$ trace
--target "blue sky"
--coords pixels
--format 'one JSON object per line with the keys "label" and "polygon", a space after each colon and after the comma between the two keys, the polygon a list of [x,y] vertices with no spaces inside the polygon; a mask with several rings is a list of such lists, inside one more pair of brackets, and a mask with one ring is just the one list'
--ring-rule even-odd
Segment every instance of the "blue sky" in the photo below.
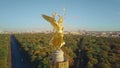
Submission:
{"label": "blue sky", "polygon": [[0,0],[0,32],[1,30],[4,31],[18,31],[35,30],[43,30],[41,31],[48,30],[52,30],[52,28],[50,24],[41,17],[41,14],[45,14],[51,16],[52,12],[56,12],[60,15],[62,15],[62,9],[65,8],[66,8],[66,14],[64,22],[65,30],[71,31],[76,30],[82,29],[86,30],[95,31],[120,31],[120,0]]}

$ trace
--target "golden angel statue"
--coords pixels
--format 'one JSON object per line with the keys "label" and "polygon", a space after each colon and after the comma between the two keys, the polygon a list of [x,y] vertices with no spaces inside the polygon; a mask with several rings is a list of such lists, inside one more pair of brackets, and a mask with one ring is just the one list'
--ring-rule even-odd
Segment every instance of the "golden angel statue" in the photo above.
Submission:
{"label": "golden angel statue", "polygon": [[64,35],[64,30],[63,32],[64,28],[62,24],[64,19],[63,16],[59,16],[58,22],[57,20],[56,22],[55,18],[57,15],[58,14],[54,13],[53,12],[52,17],[46,15],[42,15],[43,18],[49,22],[51,22],[49,23],[53,26],[54,30],[53,28],[54,34],[50,42],[50,46],[51,45],[56,49],[60,49],[65,43],[63,39]]}

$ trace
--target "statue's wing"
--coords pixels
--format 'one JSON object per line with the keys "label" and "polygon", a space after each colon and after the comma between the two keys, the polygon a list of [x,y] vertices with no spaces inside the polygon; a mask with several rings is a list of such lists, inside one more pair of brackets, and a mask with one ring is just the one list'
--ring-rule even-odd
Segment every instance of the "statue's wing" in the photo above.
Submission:
{"label": "statue's wing", "polygon": [[42,15],[43,18],[49,22],[50,22],[51,26],[52,25],[56,30],[58,26],[55,19],[51,17],[46,15]]}

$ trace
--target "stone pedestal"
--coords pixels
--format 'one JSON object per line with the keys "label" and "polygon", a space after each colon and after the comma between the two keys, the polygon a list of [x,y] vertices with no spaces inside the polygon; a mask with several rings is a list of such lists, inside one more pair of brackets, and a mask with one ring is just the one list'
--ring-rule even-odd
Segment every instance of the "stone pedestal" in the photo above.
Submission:
{"label": "stone pedestal", "polygon": [[54,50],[50,58],[50,60],[51,68],[69,68],[69,64],[67,59],[64,58],[64,52],[61,50]]}

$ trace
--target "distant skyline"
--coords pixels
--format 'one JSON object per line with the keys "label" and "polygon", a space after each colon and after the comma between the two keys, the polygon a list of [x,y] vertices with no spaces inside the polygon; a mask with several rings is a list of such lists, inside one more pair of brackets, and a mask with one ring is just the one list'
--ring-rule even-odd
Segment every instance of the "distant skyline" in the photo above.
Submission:
{"label": "distant skyline", "polygon": [[120,31],[120,0],[0,0],[0,31],[30,31],[34,30],[41,31],[52,30],[52,27],[49,22],[48,22],[41,17],[41,14],[45,14],[51,16],[52,12],[56,12],[57,14],[62,15],[63,10],[61,9],[65,8],[66,9],[66,13],[64,22],[63,23],[65,27],[65,32],[66,30],[69,31],[86,30],[91,31]]}

